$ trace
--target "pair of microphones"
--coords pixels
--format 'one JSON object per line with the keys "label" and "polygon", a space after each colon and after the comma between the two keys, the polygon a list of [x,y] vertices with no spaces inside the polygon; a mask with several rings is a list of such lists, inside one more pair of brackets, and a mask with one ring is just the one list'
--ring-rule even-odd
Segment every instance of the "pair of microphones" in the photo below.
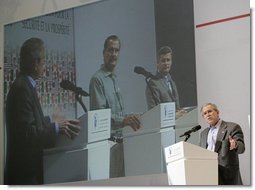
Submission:
{"label": "pair of microphones", "polygon": [[[78,95],[85,96],[85,97],[90,95],[80,87],[78,87],[70,81],[68,80],[62,80],[60,84],[60,87],[64,89],[65,90],[69,90],[73,92]],[[138,74],[144,75],[147,79],[148,78],[156,79],[156,76],[155,76],[149,72],[147,71],[142,67],[137,66],[134,68],[134,72]]]}

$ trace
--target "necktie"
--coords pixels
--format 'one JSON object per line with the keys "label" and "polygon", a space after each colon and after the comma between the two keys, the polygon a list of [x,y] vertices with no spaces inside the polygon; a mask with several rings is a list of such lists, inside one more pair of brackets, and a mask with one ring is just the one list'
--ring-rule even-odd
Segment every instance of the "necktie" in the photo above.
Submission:
{"label": "necktie", "polygon": [[171,84],[171,83],[168,79],[167,84],[167,85],[171,93],[172,94],[173,94],[173,90]]}
{"label": "necktie", "polygon": [[166,75],[164,78],[164,81],[171,93],[172,95],[173,91],[171,83],[171,79],[169,79]]}

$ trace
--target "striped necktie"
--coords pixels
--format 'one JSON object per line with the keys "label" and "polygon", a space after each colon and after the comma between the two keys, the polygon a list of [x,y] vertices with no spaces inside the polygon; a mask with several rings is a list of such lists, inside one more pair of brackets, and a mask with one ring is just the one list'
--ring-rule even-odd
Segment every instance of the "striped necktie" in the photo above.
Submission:
{"label": "striped necktie", "polygon": [[167,86],[171,93],[172,94],[173,94],[173,90],[172,87],[171,82],[168,78],[167,75],[164,79],[165,82]]}

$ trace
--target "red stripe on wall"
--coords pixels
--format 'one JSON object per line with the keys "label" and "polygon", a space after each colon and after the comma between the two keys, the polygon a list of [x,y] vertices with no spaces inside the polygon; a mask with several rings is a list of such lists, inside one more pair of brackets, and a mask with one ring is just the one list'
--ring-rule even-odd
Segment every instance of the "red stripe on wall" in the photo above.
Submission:
{"label": "red stripe on wall", "polygon": [[198,28],[206,26],[215,24],[229,21],[238,19],[246,17],[248,17],[252,14],[248,13],[250,14],[245,14],[241,15],[228,18],[218,20],[214,21],[201,24],[196,25],[196,28]]}

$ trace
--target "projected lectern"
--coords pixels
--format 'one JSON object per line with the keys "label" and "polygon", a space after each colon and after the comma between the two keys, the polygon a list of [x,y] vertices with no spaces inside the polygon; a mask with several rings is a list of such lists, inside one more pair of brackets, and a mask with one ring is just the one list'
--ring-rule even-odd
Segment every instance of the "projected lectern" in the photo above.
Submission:
{"label": "projected lectern", "polygon": [[[182,112],[183,114],[176,121],[176,117],[175,102],[170,102],[168,103],[162,103],[149,110],[142,115],[141,116],[141,120],[142,128],[135,132],[131,128],[127,127],[123,128],[124,155],[125,163],[125,172],[126,176],[138,175],[155,174],[166,173],[166,170],[163,152],[164,148],[174,144],[177,142],[183,140],[178,136],[182,133],[192,128],[196,124],[197,126],[197,112],[195,108],[188,108]],[[198,138],[190,139],[195,142]]]}
{"label": "projected lectern", "polygon": [[110,142],[107,140],[110,138],[111,128],[111,113],[110,109],[102,109],[88,112],[79,118],[81,130],[79,135],[73,141],[64,136],[59,136],[57,140],[55,148],[44,150],[44,179],[45,183],[58,183],[75,181],[86,180],[106,179],[109,178],[110,164]]}
{"label": "projected lectern", "polygon": [[163,147],[166,147],[175,143],[175,103],[163,103],[156,106],[145,113],[141,117],[141,123],[142,127],[137,132],[133,132],[131,128],[127,127],[123,129],[124,154],[125,164],[125,172],[126,176],[139,175],[153,174],[157,174],[165,172],[165,164],[163,161]]}

